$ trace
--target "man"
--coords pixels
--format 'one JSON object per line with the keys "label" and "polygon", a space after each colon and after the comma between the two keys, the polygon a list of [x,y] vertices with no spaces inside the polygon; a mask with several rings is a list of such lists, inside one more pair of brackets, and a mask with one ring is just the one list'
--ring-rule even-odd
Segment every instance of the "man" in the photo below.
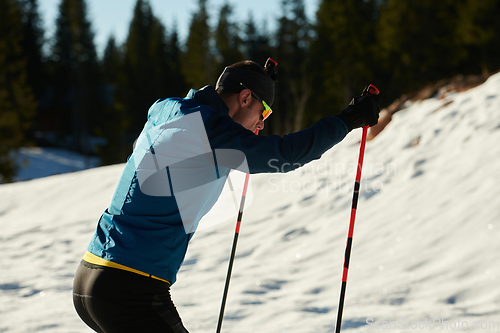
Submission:
{"label": "man", "polygon": [[171,299],[169,290],[184,259],[188,244],[202,217],[212,208],[220,194],[230,170],[237,169],[252,173],[276,172],[276,164],[282,165],[281,172],[287,172],[318,158],[326,151],[339,142],[354,128],[376,124],[380,110],[378,96],[366,96],[355,98],[348,107],[337,116],[325,117],[309,128],[283,137],[274,135],[266,137],[256,136],[254,132],[263,128],[265,119],[272,112],[270,108],[274,100],[275,62],[269,58],[265,68],[251,61],[242,61],[226,68],[219,78],[215,89],[209,85],[199,90],[192,89],[184,99],[172,98],[159,100],[150,107],[147,121],[121,176],[110,205],[100,218],[97,228],[75,276],[73,294],[75,308],[84,322],[97,332],[171,332],[180,333],[187,332]]}

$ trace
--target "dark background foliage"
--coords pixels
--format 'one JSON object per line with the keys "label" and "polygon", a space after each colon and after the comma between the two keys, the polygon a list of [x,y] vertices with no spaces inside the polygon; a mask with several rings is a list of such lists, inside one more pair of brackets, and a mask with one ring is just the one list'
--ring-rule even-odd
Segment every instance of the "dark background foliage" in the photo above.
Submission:
{"label": "dark background foliage", "polygon": [[208,0],[199,0],[198,10],[192,15],[187,41],[180,41],[175,26],[168,31],[146,0],[137,0],[126,41],[120,46],[111,35],[101,59],[97,54],[85,0],[61,0],[54,38],[47,40],[40,21],[37,0],[0,0],[0,182],[12,182],[18,168],[16,164],[18,148],[29,145],[62,147],[88,155],[99,155],[103,164],[124,162],[131,151],[131,146],[144,124],[150,105],[160,98],[185,96],[189,89],[215,83],[225,66],[244,59],[251,59],[263,65],[269,55],[279,62],[274,112],[262,134],[285,134],[307,127],[322,117],[336,114],[369,83],[375,83],[383,93],[383,104],[387,105],[402,94],[413,91],[438,80],[461,74],[487,75],[500,69],[500,19],[500,0],[321,0],[313,23],[305,16],[304,0],[282,0],[276,31],[269,31],[251,16],[242,24],[232,16],[233,8],[228,4],[221,6],[215,26],[209,26]]}

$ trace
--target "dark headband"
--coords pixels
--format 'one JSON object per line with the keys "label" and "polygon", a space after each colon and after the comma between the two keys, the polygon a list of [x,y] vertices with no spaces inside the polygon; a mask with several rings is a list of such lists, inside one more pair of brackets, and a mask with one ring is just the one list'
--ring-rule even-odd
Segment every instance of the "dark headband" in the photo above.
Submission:
{"label": "dark headband", "polygon": [[222,74],[220,76],[216,84],[216,90],[223,90],[238,93],[244,89],[240,83],[241,83],[250,89],[262,99],[270,106],[274,103],[274,82],[269,75],[242,68],[234,67],[226,67]]}

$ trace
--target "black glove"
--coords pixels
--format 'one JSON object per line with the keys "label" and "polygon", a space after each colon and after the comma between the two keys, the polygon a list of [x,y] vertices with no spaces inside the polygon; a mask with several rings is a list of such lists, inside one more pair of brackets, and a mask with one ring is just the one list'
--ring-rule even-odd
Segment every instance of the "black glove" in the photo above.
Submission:
{"label": "black glove", "polygon": [[341,112],[337,117],[343,121],[347,126],[349,131],[358,128],[366,126],[370,126],[371,127],[377,124],[379,116],[380,110],[380,95],[365,95],[359,97],[353,98],[348,107]]}

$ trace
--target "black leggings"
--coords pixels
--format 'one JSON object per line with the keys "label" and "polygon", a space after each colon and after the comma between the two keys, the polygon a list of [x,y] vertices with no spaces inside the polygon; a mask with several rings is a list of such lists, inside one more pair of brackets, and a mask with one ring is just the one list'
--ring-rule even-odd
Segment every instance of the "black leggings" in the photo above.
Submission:
{"label": "black leggings", "polygon": [[189,333],[184,327],[170,296],[170,287],[167,283],[149,277],[118,269],[91,264],[82,260],[76,272],[73,288],[73,300],[76,311],[82,320],[95,331],[101,333],[134,333],[138,332]]}

